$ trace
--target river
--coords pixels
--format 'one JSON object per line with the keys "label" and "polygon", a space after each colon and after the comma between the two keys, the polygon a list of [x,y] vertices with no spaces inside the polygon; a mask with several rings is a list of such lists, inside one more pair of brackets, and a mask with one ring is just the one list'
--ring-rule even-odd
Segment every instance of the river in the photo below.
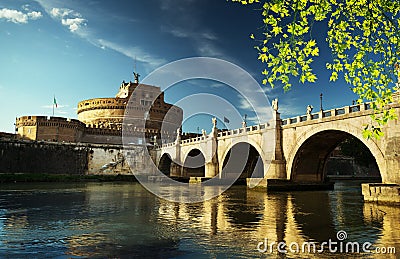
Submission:
{"label": "river", "polygon": [[[382,251],[400,253],[400,207],[380,206],[363,203],[360,184],[355,182],[338,182],[334,191],[275,193],[249,190],[244,186],[235,186],[214,199],[194,204],[185,204],[173,203],[158,198],[146,190],[138,183],[82,183],[56,184],[52,183],[34,184],[4,184],[0,186],[0,258],[151,258],[334,258],[396,258],[396,254],[376,254]],[[365,246],[365,252],[356,253],[355,247],[347,246],[348,242],[357,243],[360,250]],[[277,246],[281,242],[280,253]],[[311,245],[316,243],[316,251]]]}

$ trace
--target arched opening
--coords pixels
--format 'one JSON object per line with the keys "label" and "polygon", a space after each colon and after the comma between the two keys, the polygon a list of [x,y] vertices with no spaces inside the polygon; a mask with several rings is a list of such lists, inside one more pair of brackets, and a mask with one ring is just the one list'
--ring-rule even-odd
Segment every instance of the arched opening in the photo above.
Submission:
{"label": "arched opening", "polygon": [[160,160],[158,168],[162,173],[168,176],[172,175],[171,174],[171,168],[172,160],[169,154],[168,153],[164,153],[166,154],[163,154]]}
{"label": "arched opening", "polygon": [[259,153],[254,146],[248,143],[241,142],[234,145],[228,152],[223,162],[222,173],[222,178],[233,178],[238,177],[238,181],[245,181],[246,178],[264,178],[264,167],[262,159]]}
{"label": "arched opening", "polygon": [[183,168],[183,176],[186,177],[204,177],[205,175],[205,158],[201,151],[198,149],[192,149],[188,154],[185,160]]}
{"label": "arched opening", "polygon": [[347,176],[350,178],[359,179],[367,177],[376,177],[380,182],[380,176],[378,166],[374,157],[368,148],[361,141],[350,134],[343,131],[333,130],[327,130],[315,134],[306,140],[298,149],[292,164],[291,177],[292,181],[301,182],[323,182],[328,180],[329,176],[335,175],[342,176]]}

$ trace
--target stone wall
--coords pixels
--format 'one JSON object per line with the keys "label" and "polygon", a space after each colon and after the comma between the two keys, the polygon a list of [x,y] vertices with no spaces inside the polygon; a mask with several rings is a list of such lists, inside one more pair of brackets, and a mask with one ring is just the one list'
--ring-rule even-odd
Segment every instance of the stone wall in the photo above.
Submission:
{"label": "stone wall", "polygon": [[147,151],[144,146],[136,145],[132,145],[128,148],[124,149],[122,145],[87,144],[65,143],[28,141],[26,140],[12,140],[4,138],[0,140],[0,173],[64,174],[124,174],[141,173],[152,167],[147,160]]}
{"label": "stone wall", "polygon": [[122,146],[116,145],[91,145],[90,147],[88,161],[88,169],[87,174],[130,174],[129,166],[126,162],[123,154],[123,150]]}
{"label": "stone wall", "polygon": [[44,142],[22,141],[6,141],[4,140],[0,142],[0,173],[35,173],[58,174],[83,174],[87,172],[88,156],[88,148],[84,146],[80,146],[65,144]]}

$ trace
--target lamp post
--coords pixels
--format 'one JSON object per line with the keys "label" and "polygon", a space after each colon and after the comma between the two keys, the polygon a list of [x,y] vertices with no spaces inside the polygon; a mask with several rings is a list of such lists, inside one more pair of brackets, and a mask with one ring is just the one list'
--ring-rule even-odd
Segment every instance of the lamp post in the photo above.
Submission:
{"label": "lamp post", "polygon": [[322,103],[323,95],[321,92],[320,97],[320,111],[323,111],[323,104]]}

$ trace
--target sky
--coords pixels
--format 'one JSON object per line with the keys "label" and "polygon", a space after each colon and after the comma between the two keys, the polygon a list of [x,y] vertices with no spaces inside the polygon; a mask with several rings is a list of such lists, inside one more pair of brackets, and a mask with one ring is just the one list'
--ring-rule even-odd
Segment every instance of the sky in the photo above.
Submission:
{"label": "sky", "polygon": [[[55,116],[77,118],[76,107],[78,102],[89,98],[114,97],[122,81],[133,80],[134,69],[144,78],[162,66],[181,59],[196,57],[218,58],[232,63],[246,71],[261,85],[263,64],[257,59],[258,55],[249,34],[262,34],[262,17],[256,5],[249,7],[223,0],[149,0],[143,1],[133,0],[93,0],[89,1],[73,0],[38,0],[34,1],[14,0],[1,0],[0,8],[0,132],[14,132],[15,118],[27,115],[52,115],[53,97],[57,100],[58,106],[55,110]],[[320,106],[320,93],[323,93],[323,108],[327,109],[349,105],[357,98],[342,80],[329,83],[329,72],[325,68],[325,64],[332,59],[331,55],[324,40],[324,25],[315,24],[313,33],[321,48],[319,57],[313,67],[319,79],[314,84],[295,84],[292,90],[285,93],[278,84],[274,89],[263,85],[260,94],[265,94],[270,102],[278,97],[280,117],[285,118],[306,114],[306,105],[313,105],[316,112]],[[184,103],[186,97],[201,93],[222,97],[234,106],[240,116],[247,115],[248,124],[259,122],[253,119],[254,112],[245,100],[226,85],[215,80],[195,79],[181,82],[167,89],[165,96],[166,101],[173,103]],[[197,105],[208,109],[198,111],[198,115],[185,116],[183,130],[195,132],[203,128],[209,132],[211,123],[209,111],[222,109],[219,105],[205,101]],[[226,124],[219,118],[220,127],[235,128],[240,126],[236,120]],[[257,103],[258,109],[263,109],[265,103]],[[266,101],[265,108],[270,105]]]}

